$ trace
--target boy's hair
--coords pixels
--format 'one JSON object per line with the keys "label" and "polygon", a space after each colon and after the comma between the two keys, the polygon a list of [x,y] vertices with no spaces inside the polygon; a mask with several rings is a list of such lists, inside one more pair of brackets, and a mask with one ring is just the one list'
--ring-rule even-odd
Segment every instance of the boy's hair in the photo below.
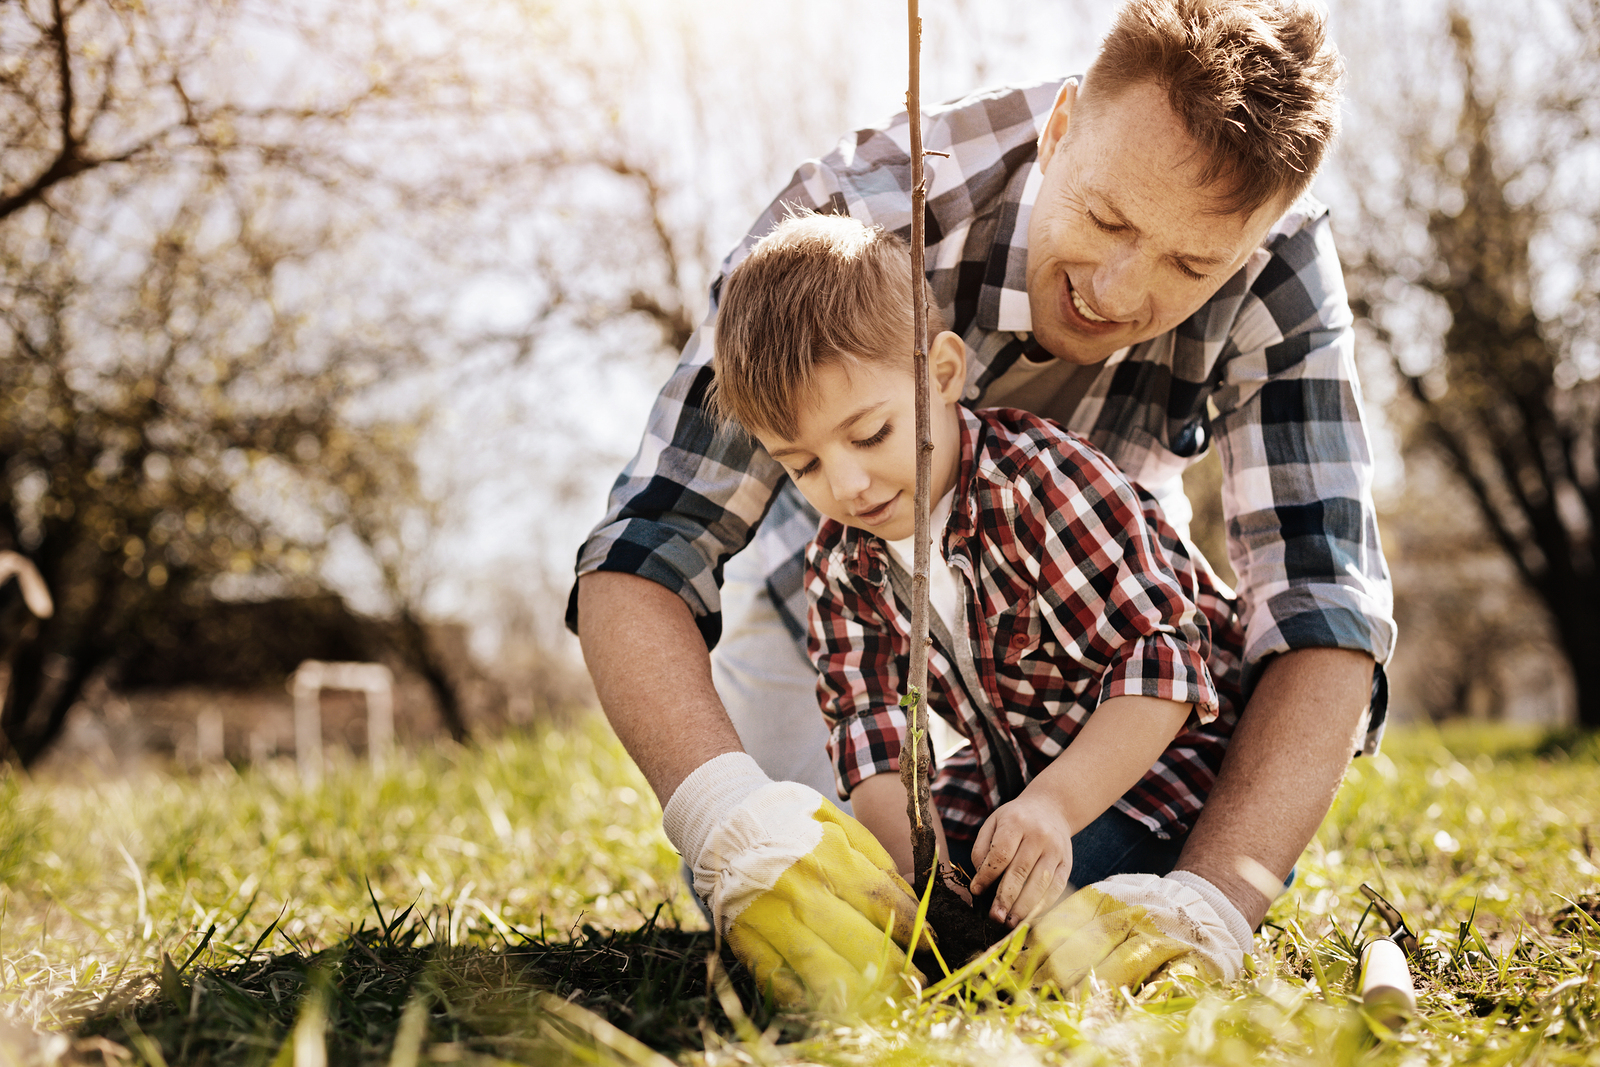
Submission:
{"label": "boy's hair", "polygon": [[1338,128],[1342,61],[1327,34],[1325,12],[1308,0],[1127,0],[1087,74],[1079,107],[1113,99],[1135,84],[1152,81],[1165,90],[1171,107],[1206,157],[1200,180],[1207,185],[1219,181],[1230,190],[1218,199],[1221,213],[1251,213],[1266,203],[1290,203],[1308,188]]}
{"label": "boy's hair", "polygon": [[[705,400],[714,419],[732,419],[748,430],[767,430],[789,439],[797,432],[799,412],[812,394],[816,370],[844,360],[886,364],[911,360],[914,328],[909,247],[892,233],[849,217],[808,212],[789,215],[758,242],[722,285],[715,329],[714,380]],[[936,309],[929,307],[929,337],[942,329]]]}

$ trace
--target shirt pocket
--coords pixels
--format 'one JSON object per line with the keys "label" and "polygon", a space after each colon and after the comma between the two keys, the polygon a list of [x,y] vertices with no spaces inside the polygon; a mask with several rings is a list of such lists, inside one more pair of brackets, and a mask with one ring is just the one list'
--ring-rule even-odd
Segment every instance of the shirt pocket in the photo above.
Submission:
{"label": "shirt pocket", "polygon": [[1036,597],[1029,596],[1015,603],[1008,604],[998,613],[986,620],[986,627],[992,636],[995,657],[997,661],[1014,667],[1027,655],[1039,651],[1041,643],[1041,613]]}

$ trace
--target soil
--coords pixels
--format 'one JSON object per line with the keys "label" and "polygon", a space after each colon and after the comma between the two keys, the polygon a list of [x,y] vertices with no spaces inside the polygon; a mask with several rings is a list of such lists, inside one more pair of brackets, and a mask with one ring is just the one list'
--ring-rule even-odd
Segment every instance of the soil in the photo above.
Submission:
{"label": "soil", "polygon": [[1569,933],[1574,933],[1588,925],[1580,916],[1580,912],[1596,923],[1600,923],[1600,894],[1584,894],[1575,901],[1555,913],[1552,924],[1556,930]]}
{"label": "soil", "polygon": [[[969,881],[963,873],[947,864],[940,864],[940,876],[935,882],[930,900],[927,918],[944,961],[952,970],[968,962],[1011,933],[1011,927],[990,917],[995,885],[969,903],[957,889],[966,890]],[[937,963],[928,952],[917,954],[916,962],[925,975],[941,974]]]}

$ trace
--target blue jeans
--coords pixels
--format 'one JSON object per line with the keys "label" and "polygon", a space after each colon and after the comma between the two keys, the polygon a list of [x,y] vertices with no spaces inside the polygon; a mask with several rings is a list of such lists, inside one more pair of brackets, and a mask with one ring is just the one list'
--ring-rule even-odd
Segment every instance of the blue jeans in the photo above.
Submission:
{"label": "blue jeans", "polygon": [[[1116,874],[1139,873],[1165,875],[1175,868],[1184,843],[1182,838],[1163,840],[1145,825],[1112,807],[1072,838],[1073,866],[1070,878],[1072,885],[1082,887]],[[973,868],[970,842],[948,840],[950,859],[959,868],[971,872]]]}

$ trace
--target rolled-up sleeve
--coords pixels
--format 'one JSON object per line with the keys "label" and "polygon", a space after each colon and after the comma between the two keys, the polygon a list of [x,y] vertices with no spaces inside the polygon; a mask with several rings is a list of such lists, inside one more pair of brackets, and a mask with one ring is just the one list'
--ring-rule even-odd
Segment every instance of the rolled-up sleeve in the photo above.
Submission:
{"label": "rolled-up sleeve", "polygon": [[1245,683],[1247,693],[1264,662],[1274,654],[1298,648],[1337,647],[1369,652],[1380,665],[1390,657],[1395,635],[1391,586],[1381,547],[1373,496],[1373,459],[1362,419],[1350,311],[1326,213],[1268,246],[1274,254],[1241,305],[1222,364],[1225,378],[1213,398],[1219,412],[1212,425],[1221,453],[1229,559],[1239,579],[1238,591],[1245,627]]}
{"label": "rolled-up sleeve", "polygon": [[[579,576],[596,571],[628,572],[657,582],[681,596],[691,608],[709,647],[720,637],[720,585],[723,562],[747,544],[785,476],[781,467],[736,427],[717,427],[705,410],[704,398],[713,376],[709,364],[714,326],[709,319],[687,344],[682,361],[655,402],[639,449],[612,487],[606,516],[579,549],[576,571]],[[575,597],[569,602],[568,624],[576,629]]]}
{"label": "rolled-up sleeve", "polygon": [[877,774],[897,772],[907,728],[906,716],[896,700],[908,668],[907,653],[877,597],[861,590],[838,552],[838,524],[827,523],[807,553],[806,590],[810,602],[808,648],[817,669],[820,707],[830,729],[829,751],[833,761],[839,795],[846,799],[860,782]]}
{"label": "rolled-up sleeve", "polygon": [[1012,528],[1019,539],[1019,556],[1039,591],[1045,622],[1065,656],[1091,670],[1099,679],[1098,703],[1122,695],[1146,696],[1192,705],[1199,722],[1209,722],[1218,715],[1219,699],[1206,664],[1210,649],[1210,625],[1167,555],[1136,491],[1103,456],[1068,441],[1049,449],[1050,462],[1029,464],[1029,476],[1013,479],[1010,487],[1015,502]]}

